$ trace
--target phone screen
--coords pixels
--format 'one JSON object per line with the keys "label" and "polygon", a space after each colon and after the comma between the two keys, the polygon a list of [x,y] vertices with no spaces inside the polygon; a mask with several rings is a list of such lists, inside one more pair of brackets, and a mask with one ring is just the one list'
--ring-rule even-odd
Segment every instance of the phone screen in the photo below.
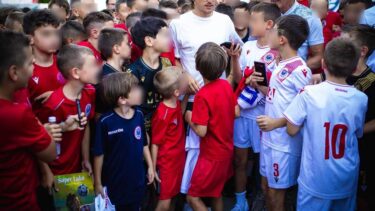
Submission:
{"label": "phone screen", "polygon": [[267,76],[266,71],[266,67],[265,63],[261,62],[254,62],[255,71],[261,73],[262,75],[260,76],[264,78],[265,79],[261,82],[258,82],[258,84],[264,86],[268,86]]}

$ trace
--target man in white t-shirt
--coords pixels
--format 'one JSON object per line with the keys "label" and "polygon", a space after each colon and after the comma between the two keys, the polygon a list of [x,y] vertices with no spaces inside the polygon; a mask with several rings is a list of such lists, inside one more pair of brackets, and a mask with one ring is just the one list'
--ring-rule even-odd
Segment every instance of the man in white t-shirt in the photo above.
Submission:
{"label": "man in white t-shirt", "polygon": [[[240,48],[243,44],[241,39],[237,34],[235,30],[234,25],[231,20],[227,15],[221,14],[214,11],[217,3],[216,0],[195,0],[193,10],[182,15],[177,19],[173,20],[170,24],[171,33],[175,50],[176,64],[182,67],[189,75],[189,88],[191,93],[195,93],[204,85],[202,75],[196,70],[195,63],[195,55],[199,47],[206,42],[213,42],[219,45],[225,42],[232,42],[232,47],[226,52],[235,59],[238,59]],[[190,179],[199,154],[199,137],[190,129],[188,129],[186,143],[186,151],[188,151],[181,189],[181,193],[187,193],[190,185]],[[232,73],[236,81],[241,78],[241,72]],[[188,101],[192,103],[195,96],[191,96]],[[191,111],[188,111],[186,115],[191,115]],[[225,78],[224,74],[221,78]]]}
{"label": "man in white t-shirt", "polygon": [[351,211],[355,210],[357,185],[359,170],[358,138],[362,136],[368,97],[353,86],[347,85],[346,79],[356,67],[359,56],[359,51],[349,39],[338,38],[332,41],[327,45],[324,57],[324,67],[327,81],[314,86],[307,86],[293,101],[284,113],[287,120],[287,130],[289,135],[296,135],[302,126],[303,142],[300,174],[298,178],[299,189],[298,194],[297,210],[309,211],[322,210],[342,210]]}

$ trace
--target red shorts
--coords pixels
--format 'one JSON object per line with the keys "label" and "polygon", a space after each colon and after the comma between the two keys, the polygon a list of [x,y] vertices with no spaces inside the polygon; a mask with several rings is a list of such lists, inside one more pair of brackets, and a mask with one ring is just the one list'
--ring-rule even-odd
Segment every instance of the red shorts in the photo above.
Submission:
{"label": "red shorts", "polygon": [[184,167],[184,163],[181,164],[183,165],[175,165],[173,169],[160,167],[158,168],[159,172],[159,177],[161,181],[160,185],[160,189],[159,200],[164,200],[171,199],[181,192],[180,191],[182,179]]}
{"label": "red shorts", "polygon": [[211,197],[216,198],[220,197],[223,189],[226,182],[233,174],[233,163],[232,159],[222,161],[218,161],[210,160],[206,158],[199,156],[196,166],[195,166],[191,180],[191,184],[187,194],[194,197]]}

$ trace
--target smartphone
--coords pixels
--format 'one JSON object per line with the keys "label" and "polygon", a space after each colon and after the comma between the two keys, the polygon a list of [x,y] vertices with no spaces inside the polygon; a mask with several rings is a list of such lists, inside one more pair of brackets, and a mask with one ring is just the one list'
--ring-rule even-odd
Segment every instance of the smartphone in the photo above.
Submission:
{"label": "smartphone", "polygon": [[76,99],[76,104],[78,115],[79,123],[79,127],[83,127],[82,123],[81,122],[82,117],[81,114],[82,113],[81,109],[80,100],[78,99]]}
{"label": "smartphone", "polygon": [[232,45],[232,43],[230,42],[223,42],[225,43],[221,43],[220,46],[225,47],[228,49],[230,49]]}
{"label": "smartphone", "polygon": [[254,63],[255,71],[261,73],[261,77],[265,78],[262,80],[264,81],[258,82],[259,85],[264,86],[268,86],[268,83],[266,71],[266,67],[265,63],[261,62],[257,62],[255,61]]}

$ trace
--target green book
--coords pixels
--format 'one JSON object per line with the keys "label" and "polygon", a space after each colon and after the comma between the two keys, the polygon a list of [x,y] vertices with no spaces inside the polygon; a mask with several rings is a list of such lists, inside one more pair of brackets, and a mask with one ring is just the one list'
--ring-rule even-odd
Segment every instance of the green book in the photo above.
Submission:
{"label": "green book", "polygon": [[86,171],[81,173],[70,174],[62,175],[57,175],[53,178],[55,178],[55,186],[59,191],[54,193],[54,202],[56,210],[63,211],[95,211],[94,199],[95,201],[95,195],[92,178]]}

